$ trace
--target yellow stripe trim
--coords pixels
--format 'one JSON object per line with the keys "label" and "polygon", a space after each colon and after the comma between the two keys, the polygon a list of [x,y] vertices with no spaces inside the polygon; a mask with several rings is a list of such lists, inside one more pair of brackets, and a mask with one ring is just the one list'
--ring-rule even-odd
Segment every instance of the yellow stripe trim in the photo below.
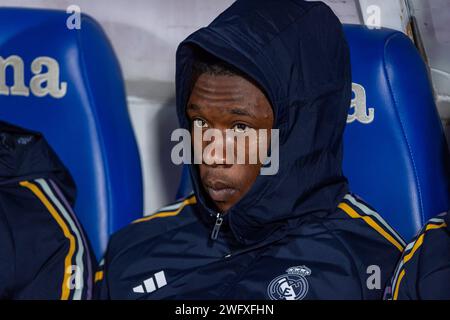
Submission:
{"label": "yellow stripe trim", "polygon": [[97,282],[102,280],[104,275],[103,271],[99,271],[95,273],[94,282]]}
{"label": "yellow stripe trim", "polygon": [[398,300],[399,289],[400,287],[400,283],[405,275],[405,270],[402,270],[399,276],[399,278],[397,284],[395,288],[393,299],[394,300]]}
{"label": "yellow stripe trim", "polygon": [[443,224],[437,225],[431,224],[426,226],[425,231],[424,233],[420,235],[416,242],[411,250],[411,252],[406,255],[405,256],[403,260],[404,263],[408,262],[414,255],[415,253],[418,249],[423,243],[424,236],[426,231],[432,230],[435,229],[443,228],[447,226],[446,223],[441,223]]}
{"label": "yellow stripe trim", "polygon": [[388,233],[374,220],[369,216],[362,216],[359,214],[352,208],[347,204],[345,203],[341,203],[337,206],[348,214],[351,218],[359,219],[359,218],[364,220],[365,222],[379,233],[386,239],[396,247],[399,251],[403,251],[403,246],[394,238]]}
{"label": "yellow stripe trim", "polygon": [[68,239],[70,244],[68,253],[65,258],[65,264],[63,281],[62,286],[61,300],[68,300],[70,292],[68,281],[70,275],[67,271],[71,265],[73,255],[75,251],[75,240],[74,236],[70,233],[69,229],[64,221],[50,202],[37,186],[30,182],[26,181],[23,181],[19,183],[22,187],[26,187],[34,193],[44,205],[47,209],[63,231],[64,236]]}
{"label": "yellow stripe trim", "polygon": [[160,218],[172,216],[175,216],[179,214],[185,206],[195,204],[197,202],[195,197],[194,195],[189,198],[186,199],[181,203],[179,208],[173,211],[169,211],[165,212],[157,213],[150,216],[138,219],[131,223],[138,223],[151,220],[155,218]]}
{"label": "yellow stripe trim", "polygon": [[[403,267],[410,260],[411,260],[414,255],[423,243],[424,237],[426,232],[430,230],[448,227],[446,223],[443,223],[438,225],[432,224],[427,225],[424,232],[419,236],[410,252],[406,255],[404,256],[403,261]],[[403,269],[400,274],[397,282],[395,285],[395,291],[393,299],[397,301],[400,284],[405,274],[406,273],[404,269]]]}

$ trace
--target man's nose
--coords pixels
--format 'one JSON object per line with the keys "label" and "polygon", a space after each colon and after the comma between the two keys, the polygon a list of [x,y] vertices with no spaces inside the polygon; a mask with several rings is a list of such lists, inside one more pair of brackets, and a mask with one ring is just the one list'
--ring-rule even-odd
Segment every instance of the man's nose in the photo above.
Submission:
{"label": "man's nose", "polygon": [[234,163],[228,163],[227,160],[227,143],[229,143],[226,138],[226,134],[225,130],[215,130],[212,136],[206,137],[208,141],[204,141],[203,150],[203,163],[207,165],[212,166],[230,167]]}

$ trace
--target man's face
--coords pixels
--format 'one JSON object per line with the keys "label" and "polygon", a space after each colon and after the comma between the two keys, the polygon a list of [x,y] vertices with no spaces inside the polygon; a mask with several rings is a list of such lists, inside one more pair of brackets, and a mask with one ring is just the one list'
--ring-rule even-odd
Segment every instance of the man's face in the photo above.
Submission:
{"label": "man's face", "polygon": [[[199,76],[193,87],[187,106],[187,112],[191,125],[191,135],[196,127],[203,130],[212,129],[219,129],[225,138],[225,130],[231,129],[237,134],[243,134],[251,128],[257,130],[264,129],[268,131],[267,139],[270,144],[270,130],[273,125],[273,113],[270,103],[262,91],[251,82],[241,76],[219,75],[213,75],[205,73]],[[260,159],[254,164],[249,164],[249,144],[245,143],[245,149],[246,157],[245,164],[225,164],[226,148],[224,147],[221,161],[216,161],[212,164],[206,164],[205,161],[198,165],[202,186],[220,212],[225,212],[243,197],[250,188],[259,174],[261,165]],[[202,145],[204,149],[211,141],[203,141]]]}

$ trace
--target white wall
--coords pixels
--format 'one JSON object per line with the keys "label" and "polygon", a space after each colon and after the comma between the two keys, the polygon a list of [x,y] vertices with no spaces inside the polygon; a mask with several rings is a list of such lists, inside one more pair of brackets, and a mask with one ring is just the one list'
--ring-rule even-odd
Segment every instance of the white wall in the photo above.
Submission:
{"label": "white wall", "polygon": [[442,118],[447,125],[448,137],[450,137],[450,29],[449,25],[450,19],[450,0],[436,0],[430,1],[416,0],[412,0],[411,5],[413,12],[417,19],[419,29],[420,29],[432,77],[438,109]]}

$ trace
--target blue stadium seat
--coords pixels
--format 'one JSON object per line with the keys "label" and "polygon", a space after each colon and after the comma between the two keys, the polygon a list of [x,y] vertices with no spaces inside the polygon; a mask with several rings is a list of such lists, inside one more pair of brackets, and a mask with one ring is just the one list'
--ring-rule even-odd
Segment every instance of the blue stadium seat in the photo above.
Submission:
{"label": "blue stadium seat", "polygon": [[358,194],[379,211],[407,240],[411,239],[421,226],[430,218],[449,209],[448,168],[448,150],[442,126],[435,104],[426,66],[412,42],[403,33],[388,29],[372,30],[362,26],[348,25],[344,29],[350,46],[352,65],[353,97],[348,124],[345,134],[344,172],[349,179],[351,190]]}
{"label": "blue stadium seat", "polygon": [[[409,38],[402,33],[388,29],[371,30],[366,27],[357,25],[343,25],[351,52],[353,91],[353,96],[345,133],[344,156],[344,174],[348,177],[351,190],[369,203],[392,225],[398,230],[405,240],[409,240],[428,219],[449,208],[449,172],[448,151],[441,123],[435,105],[426,67],[418,52]],[[188,170],[184,168],[177,198],[187,194],[191,190]]]}
{"label": "blue stadium seat", "polygon": [[63,11],[5,8],[0,8],[1,27],[0,32],[0,119],[36,131],[42,132],[50,144],[73,175],[78,189],[76,212],[87,232],[97,256],[101,256],[106,247],[109,235],[116,230],[142,215],[143,199],[141,170],[138,150],[128,114],[123,80],[119,64],[107,37],[97,22],[88,16],[81,15],[81,29],[69,29],[66,25],[68,14]]}

